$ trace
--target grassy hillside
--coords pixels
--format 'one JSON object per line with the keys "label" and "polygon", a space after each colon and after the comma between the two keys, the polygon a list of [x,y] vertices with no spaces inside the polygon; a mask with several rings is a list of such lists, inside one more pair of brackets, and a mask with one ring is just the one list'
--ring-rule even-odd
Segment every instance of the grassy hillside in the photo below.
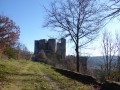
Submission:
{"label": "grassy hillside", "polygon": [[0,60],[0,90],[93,90],[92,87],[93,86],[88,86],[81,83],[68,78],[54,71],[50,66],[43,64],[35,62],[22,60]]}

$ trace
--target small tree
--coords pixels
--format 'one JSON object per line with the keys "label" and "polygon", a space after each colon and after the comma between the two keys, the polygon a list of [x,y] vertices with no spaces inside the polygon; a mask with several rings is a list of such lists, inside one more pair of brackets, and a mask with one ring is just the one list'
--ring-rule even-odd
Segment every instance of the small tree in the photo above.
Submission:
{"label": "small tree", "polygon": [[77,72],[79,72],[79,68],[81,67],[82,70],[82,62],[80,63],[80,67],[79,65],[80,49],[83,46],[95,39],[97,33],[99,32],[100,28],[101,25],[99,21],[101,20],[102,16],[101,14],[100,16],[99,5],[97,5],[96,1],[92,0],[63,0],[65,1],[59,0],[61,1],[56,1],[51,4],[51,8],[52,9],[48,10],[48,18],[45,20],[46,22],[45,26],[50,27],[57,28],[58,31],[63,33],[63,37],[70,37],[70,38],[73,42],[75,46],[76,57],[77,61],[76,64],[77,68]]}
{"label": "small tree", "polygon": [[31,56],[31,53],[30,52],[24,44],[22,44],[21,51],[21,55],[22,59],[30,60]]}
{"label": "small tree", "polygon": [[107,77],[109,77],[109,75],[111,74],[113,59],[114,61],[114,57],[117,53],[118,49],[117,48],[117,44],[116,40],[115,40],[110,36],[112,36],[111,33],[105,31],[103,34],[102,44],[103,50],[103,55],[105,67],[105,72]]}
{"label": "small tree", "polygon": [[120,71],[120,36],[117,32],[116,37],[117,43],[118,53],[118,57],[117,60],[118,58],[117,63],[117,70]]}
{"label": "small tree", "polygon": [[9,59],[14,58],[12,59],[16,59],[16,54],[15,56],[16,52],[15,54],[15,49],[11,47],[7,47],[4,51],[4,53]]}
{"label": "small tree", "polygon": [[24,44],[18,43],[17,44],[15,48],[14,48],[16,56],[16,59],[21,59],[30,60],[32,56],[32,54],[27,48]]}
{"label": "small tree", "polygon": [[19,39],[20,31],[19,27],[15,25],[15,22],[14,22],[7,17],[5,16],[0,15],[0,53],[4,53],[3,52],[7,47],[11,47],[15,45],[18,39]]}

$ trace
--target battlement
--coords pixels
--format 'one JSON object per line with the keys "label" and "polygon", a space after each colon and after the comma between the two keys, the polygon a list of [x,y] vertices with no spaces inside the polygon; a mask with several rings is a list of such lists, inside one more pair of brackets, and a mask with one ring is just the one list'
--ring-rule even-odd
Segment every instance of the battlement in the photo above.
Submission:
{"label": "battlement", "polygon": [[[65,58],[66,54],[66,39],[62,38],[61,37],[61,42],[60,43],[56,42],[56,39],[50,39],[46,40],[46,39],[35,40],[34,54],[35,55],[36,55],[42,50],[44,50],[45,54],[48,55],[50,54],[51,55],[55,54],[60,55],[62,59]],[[49,59],[49,56],[48,57]]]}

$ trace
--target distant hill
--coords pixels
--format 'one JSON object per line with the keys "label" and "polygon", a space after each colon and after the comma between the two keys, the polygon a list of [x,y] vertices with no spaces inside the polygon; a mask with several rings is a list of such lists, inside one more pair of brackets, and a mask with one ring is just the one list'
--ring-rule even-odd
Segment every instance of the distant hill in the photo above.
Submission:
{"label": "distant hill", "polygon": [[[100,64],[104,63],[104,59],[103,56],[91,56],[93,57],[88,57],[88,67],[94,68],[98,68]],[[115,62],[117,60],[117,56],[116,56],[113,57]]]}

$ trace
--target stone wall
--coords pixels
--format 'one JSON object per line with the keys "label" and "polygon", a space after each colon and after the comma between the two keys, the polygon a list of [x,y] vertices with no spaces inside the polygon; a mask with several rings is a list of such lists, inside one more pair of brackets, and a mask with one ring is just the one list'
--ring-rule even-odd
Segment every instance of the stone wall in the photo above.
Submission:
{"label": "stone wall", "polygon": [[98,83],[96,79],[94,77],[86,75],[81,74],[76,72],[72,72],[72,71],[58,68],[52,68],[56,70],[54,71],[56,71],[63,75],[72,79],[76,80],[85,84],[98,85],[100,85],[100,83]]}
{"label": "stone wall", "polygon": [[61,42],[59,43],[58,41],[57,46],[57,52],[56,53],[62,57],[60,58],[65,58],[66,54],[66,39],[62,38],[61,37]]}
{"label": "stone wall", "polygon": [[63,75],[72,79],[76,80],[85,84],[94,85],[92,86],[96,89],[94,90],[120,90],[120,83],[106,80],[104,83],[99,83],[94,77],[87,75],[83,75],[79,73],[74,72],[67,70],[58,68],[54,68],[55,70]]}
{"label": "stone wall", "polygon": [[34,56],[37,58],[38,57],[36,57],[41,50],[44,50],[45,53],[49,59],[50,59],[56,56],[57,55],[59,55],[61,59],[64,59],[66,55],[66,39],[61,38],[61,42],[60,43],[56,43],[56,39],[47,39],[49,40],[43,39],[39,40],[35,40],[34,52]]}
{"label": "stone wall", "polygon": [[49,39],[48,42],[48,48],[45,48],[51,51],[49,52],[56,53],[56,46],[57,48],[56,44],[56,40],[54,39]]}

